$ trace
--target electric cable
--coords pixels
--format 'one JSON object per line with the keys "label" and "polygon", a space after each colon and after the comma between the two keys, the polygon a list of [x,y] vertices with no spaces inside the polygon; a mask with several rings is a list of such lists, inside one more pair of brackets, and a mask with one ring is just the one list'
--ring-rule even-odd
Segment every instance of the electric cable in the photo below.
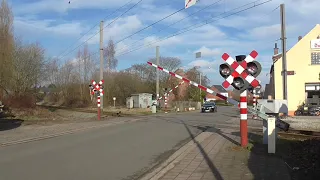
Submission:
{"label": "electric cable", "polygon": [[[92,27],[85,33],[76,40],[61,53],[56,57],[59,57],[66,53],[67,51],[68,50],[73,46],[86,35],[100,24],[98,23]],[[114,14],[118,11],[132,2],[134,0],[131,0],[129,1],[125,4],[114,11],[103,18],[103,20],[107,19],[109,17]]]}
{"label": "electric cable", "polygon": [[[125,14],[131,10],[135,7],[141,2],[144,0],[140,0],[132,6],[127,10],[120,15],[112,21],[107,25],[102,28],[102,30],[107,27],[109,26],[116,21]],[[99,33],[102,31],[100,29],[98,32],[93,35],[85,41],[70,51],[65,55],[60,58],[62,58],[68,55],[83,45],[94,37]]]}
{"label": "electric cable", "polygon": [[260,6],[269,2],[273,0],[269,0],[256,4],[255,3],[258,1],[252,2],[247,4],[231,10],[220,14],[219,16],[227,13],[228,12],[233,11],[240,8],[248,5],[254,3],[251,7],[246,8],[233,13],[223,16],[222,17],[211,21],[207,20],[206,20],[202,23],[196,24],[182,29],[171,35],[155,41],[148,43],[148,45],[142,45],[137,48],[121,54],[115,56],[118,57],[136,51],[142,48],[151,46],[151,45],[168,39],[185,33],[203,26],[217,21],[240,13],[256,7]]}
{"label": "electric cable", "polygon": [[[221,1],[223,0],[219,0],[215,2],[206,6],[191,14],[190,14],[187,16],[177,21],[176,21],[161,29],[160,29],[156,32],[143,37],[129,44],[131,45],[128,46],[135,44],[140,41],[147,37],[148,36],[150,36],[160,32],[166,29],[167,29],[172,26],[196,14],[199,12],[200,12],[214,5],[215,5]],[[124,49],[125,48],[120,48],[122,49],[117,49],[117,51],[120,51]]]}

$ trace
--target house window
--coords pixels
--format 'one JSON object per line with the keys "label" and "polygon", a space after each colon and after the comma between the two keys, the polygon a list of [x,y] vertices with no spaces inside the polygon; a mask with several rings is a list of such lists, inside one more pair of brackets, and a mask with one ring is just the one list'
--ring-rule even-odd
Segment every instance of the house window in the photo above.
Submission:
{"label": "house window", "polygon": [[312,52],[311,55],[311,65],[313,65],[320,64],[320,52]]}

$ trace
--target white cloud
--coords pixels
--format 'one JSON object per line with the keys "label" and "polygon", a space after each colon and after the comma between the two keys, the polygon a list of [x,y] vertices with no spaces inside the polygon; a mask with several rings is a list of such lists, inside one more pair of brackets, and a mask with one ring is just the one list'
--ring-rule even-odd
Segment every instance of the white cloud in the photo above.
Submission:
{"label": "white cloud", "polygon": [[81,33],[87,29],[81,22],[72,22],[74,23],[67,22],[58,24],[57,25],[55,20],[49,19],[44,19],[40,20],[28,17],[22,18],[24,17],[16,17],[14,20],[14,26],[17,31],[23,34],[28,35],[32,34],[36,35],[40,35],[40,34],[52,36],[52,35],[73,36],[79,36],[80,34]]}
{"label": "white cloud", "polygon": [[227,37],[226,33],[225,33],[217,27],[213,25],[206,25],[202,26],[193,30],[188,33],[184,34],[183,36],[186,40],[186,42],[190,41],[194,39],[201,40],[210,40],[214,41],[216,40],[220,40]]}
{"label": "white cloud", "polygon": [[280,24],[274,24],[272,25],[262,26],[254,28],[250,30],[249,30],[248,34],[251,38],[255,38],[262,39],[273,37],[279,37],[281,28]]}
{"label": "white cloud", "polygon": [[189,63],[188,66],[191,67],[199,66],[201,68],[210,68],[208,69],[214,68],[217,64],[217,62],[215,61],[209,61],[201,59],[202,60],[196,60]]}
{"label": "white cloud", "polygon": [[[120,18],[109,26],[108,27],[106,26],[114,20],[110,20],[106,22],[104,22],[104,41],[107,42],[110,38],[114,40],[115,41],[117,41],[130,35],[135,32],[142,27],[142,23],[139,18],[136,15],[130,16]],[[98,27],[97,30],[93,33],[86,35],[83,39],[85,40],[91,38],[88,42],[90,44],[98,44],[100,40],[99,32],[98,34],[96,33],[100,31]],[[95,36],[92,38],[90,37]]]}
{"label": "white cloud", "polygon": [[184,12],[180,12],[174,13],[178,10],[169,6],[162,6],[160,9],[158,6],[152,5],[146,5],[148,6],[144,6],[140,7],[138,14],[139,18],[142,19],[144,20],[142,21],[147,21],[156,22],[166,17],[168,17],[160,22],[161,23],[172,23],[177,21],[186,17],[188,15]]}
{"label": "white cloud", "polygon": [[194,52],[194,53],[199,52],[201,52],[201,56],[214,56],[222,54],[221,49],[215,48],[211,49],[206,47],[207,46],[202,46],[201,48],[195,51]]}
{"label": "white cloud", "polygon": [[163,41],[158,41],[162,38],[159,38],[155,36],[151,36],[144,38],[144,45],[147,46],[149,45],[153,47],[158,46],[172,46],[182,43],[183,39],[179,37],[173,37],[167,40]]}
{"label": "white cloud", "polygon": [[[34,2],[31,3],[29,2],[21,4],[17,4],[14,8],[15,13],[22,14],[36,14],[46,12],[52,12],[63,13],[73,9],[109,9],[116,8],[122,6],[128,2],[130,1],[128,0],[95,0],[91,1],[85,0],[72,0],[70,1],[70,5],[67,0],[42,0]],[[145,0],[144,3],[149,3],[153,1],[154,0]],[[133,4],[139,1],[135,0],[131,2],[128,4]]]}

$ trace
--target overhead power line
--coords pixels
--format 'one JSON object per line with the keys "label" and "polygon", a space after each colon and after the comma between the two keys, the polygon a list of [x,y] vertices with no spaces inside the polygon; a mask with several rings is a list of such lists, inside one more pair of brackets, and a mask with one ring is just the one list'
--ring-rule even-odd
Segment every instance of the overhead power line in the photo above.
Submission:
{"label": "overhead power line", "polygon": [[[193,25],[190,26],[182,29],[173,34],[158,40],[156,40],[147,44],[148,45],[141,45],[136,48],[131,50],[127,52],[122,53],[115,56],[118,57],[136,51],[143,48],[148,47],[158,42],[160,42],[168,39],[185,33],[190,31],[212,23],[217,21],[240,13],[248,10],[262,5],[272,1],[273,0],[269,0],[267,1],[266,1],[256,4],[257,1],[252,2],[239,7],[233,9],[229,11],[219,14],[219,15],[209,19],[205,20],[204,22]],[[241,8],[242,7],[244,7],[250,5],[250,4],[254,4],[253,5],[244,9],[242,9],[233,13],[228,14],[227,13]],[[220,16],[224,14],[227,14],[227,15],[221,17],[217,19],[211,20],[212,19]]]}
{"label": "overhead power line", "polygon": [[168,18],[169,17],[170,17],[175,14],[185,9],[186,8],[182,8],[169,15],[149,25],[143,28],[128,36],[116,42],[115,44],[117,44],[131,37],[136,34],[137,34],[142,31],[162,21]]}
{"label": "overhead power line", "polygon": [[[148,36],[153,35],[157,33],[167,29],[172,26],[196,14],[214,5],[215,5],[221,1],[222,1],[224,0],[219,0],[215,2],[208,5],[203,8],[202,8],[195,12],[177,21],[176,21],[161,29],[160,29],[156,32],[143,37],[129,44],[131,45],[135,44],[140,41],[147,37]],[[122,48],[120,49],[117,50],[120,51],[124,49],[125,48]],[[119,43],[118,41],[116,44]]]}
{"label": "overhead power line", "polygon": [[[229,17],[254,8],[262,5],[272,1],[273,0],[269,0],[258,3],[257,2],[262,0],[258,0],[251,2],[233,9],[225,12],[213,17],[206,20],[201,23],[200,23],[193,25],[187,27],[177,31],[177,32],[173,34],[158,40],[156,40],[147,44],[148,45],[141,45],[134,49],[132,49],[129,51],[128,51],[115,56],[117,57],[122,56],[138,50],[143,48],[151,46],[151,45],[168,39],[185,33],[190,31],[212,23],[225,18]],[[91,53],[88,57],[99,53],[99,51],[98,51],[94,53]],[[249,7],[242,9],[240,8],[242,8],[247,6],[251,4],[254,4]],[[228,14],[217,19],[213,19],[220,16],[226,14]],[[237,10],[236,12],[230,13],[231,12],[235,10]],[[242,10],[240,10],[237,9],[241,9]]]}
{"label": "overhead power line", "polygon": [[[99,25],[99,23],[96,24],[92,27],[85,33],[81,36],[73,43],[68,47],[61,53],[60,54],[58,57],[62,56],[65,53],[72,47],[80,40],[91,31]],[[134,0],[131,0],[127,2],[127,3],[115,10],[111,13],[104,17],[103,20],[104,20],[108,18],[124,7],[131,3]]]}
{"label": "overhead power line", "polygon": [[[120,15],[108,24],[101,29],[104,30],[104,28],[108,27],[109,26],[116,21],[125,14],[135,7],[141,2],[144,0],[140,0],[132,6],[127,10]],[[94,34],[89,38],[85,41],[70,51],[65,55],[60,58],[62,58],[68,55],[83,45],[94,37],[99,33],[102,31],[100,29],[98,32]]]}

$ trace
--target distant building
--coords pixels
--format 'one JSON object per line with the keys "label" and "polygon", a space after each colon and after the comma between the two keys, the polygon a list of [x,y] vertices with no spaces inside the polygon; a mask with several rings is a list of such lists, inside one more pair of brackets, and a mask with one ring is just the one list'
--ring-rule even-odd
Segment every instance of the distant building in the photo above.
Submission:
{"label": "distant building", "polygon": [[127,102],[127,108],[147,108],[152,105],[152,94],[146,93],[140,93],[138,94],[132,94],[130,98],[129,96],[126,100]]}
{"label": "distant building", "polygon": [[[303,37],[299,36],[298,41],[293,47],[286,52],[287,62],[287,69],[288,73],[287,80],[287,95],[289,115],[294,115],[294,111],[296,111],[298,106],[304,103],[307,104],[318,106],[320,105],[320,98],[319,100],[320,92],[320,26],[318,23],[310,32]],[[269,84],[266,84],[264,98],[270,96],[274,99],[283,99],[283,91],[282,68],[282,54],[283,53],[279,54],[277,44],[275,44],[273,59],[273,64],[270,69],[270,79]]]}
{"label": "distant building", "polygon": [[[214,91],[227,97],[229,96],[228,92],[220,85],[212,85],[210,89]],[[224,100],[218,97],[213,95],[214,94],[207,93],[206,97],[206,101],[211,101],[222,100]]]}
{"label": "distant building", "polygon": [[[189,84],[188,83],[184,83],[182,84],[175,90],[180,97],[180,98],[184,98],[187,94],[187,90],[189,86]],[[186,74],[183,69],[178,69],[173,73],[175,73],[185,78],[188,78]],[[183,81],[174,77],[170,76],[169,78],[169,82],[175,82],[174,85],[176,85],[181,82]],[[171,102],[178,99],[179,98],[174,95],[176,94],[170,93],[170,97],[168,102],[169,102],[170,105],[170,101]],[[174,87],[169,87],[172,88]]]}

